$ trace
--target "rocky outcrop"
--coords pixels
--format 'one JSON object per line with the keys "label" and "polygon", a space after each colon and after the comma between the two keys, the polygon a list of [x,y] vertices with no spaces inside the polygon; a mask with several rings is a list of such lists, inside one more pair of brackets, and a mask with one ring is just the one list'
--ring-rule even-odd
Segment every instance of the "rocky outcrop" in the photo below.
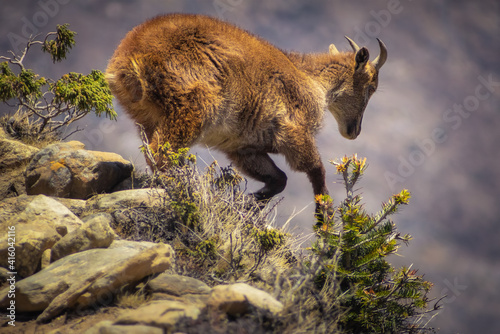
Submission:
{"label": "rocky outcrop", "polygon": [[[2,231],[7,231],[9,227],[14,227],[15,231],[15,266],[16,270],[21,277],[26,277],[32,275],[41,264],[42,254],[48,249],[52,248],[54,244],[69,232],[76,230],[83,222],[64,206],[57,201],[44,195],[32,196],[23,195],[18,197],[6,199],[0,203],[0,227]],[[7,238],[7,233],[3,233],[0,237],[0,266],[8,268],[8,260],[7,251],[8,247]]]}
{"label": "rocky outcrop", "polygon": [[[66,227],[67,232],[71,232],[80,226],[82,222],[65,206],[53,198],[43,195],[33,196],[23,195],[18,197],[6,199],[0,202],[0,224],[8,222],[33,222],[42,220],[49,222],[57,228],[62,228]],[[61,232],[60,235],[65,235],[66,233]]]}
{"label": "rocky outcrop", "polygon": [[[16,284],[16,307],[18,311],[23,312],[44,311],[37,319],[42,322],[49,320],[69,308],[78,308],[82,309],[93,304],[105,305],[113,300],[113,296],[120,287],[139,282],[143,278],[169,269],[173,264],[174,253],[170,245],[150,243],[144,249],[124,246],[106,249],[93,249],[67,256],[53,263],[43,270],[21,281]],[[8,302],[7,287],[0,292],[0,307],[6,307]]]}
{"label": "rocky outcrop", "polygon": [[[86,333],[164,333],[195,324],[202,327],[210,325],[212,314],[228,316],[232,319],[254,312],[276,316],[284,306],[269,294],[244,283],[211,286],[197,279],[175,274],[175,252],[169,244],[124,240],[119,237],[138,238],[145,235],[137,232],[150,229],[149,221],[143,217],[146,212],[161,212],[169,195],[164,190],[151,188],[131,190],[127,188],[135,184],[133,179],[122,181],[131,175],[132,165],[116,154],[87,151],[80,142],[58,143],[39,150],[10,139],[0,133],[0,171],[8,171],[6,179],[12,178],[14,171],[26,182],[27,195],[13,188],[6,192],[0,189],[0,230],[15,230],[15,242],[11,242],[15,255],[15,263],[9,264],[7,232],[0,235],[0,284],[12,278],[10,271],[16,271],[15,296],[16,313],[38,312],[37,327],[68,311],[77,316],[84,314],[84,310],[101,308],[120,299],[124,291],[142,291],[144,299],[132,309],[115,309],[113,317],[92,326]],[[7,307],[12,300],[8,293],[11,285],[4,286],[0,291],[0,308]],[[66,333],[69,328],[64,328],[51,333]],[[146,177],[140,184],[147,184]],[[0,188],[4,185],[0,177]]]}
{"label": "rocky outcrop", "polygon": [[27,194],[44,194],[59,197],[79,199],[86,199],[93,195],[109,191],[122,181],[131,175],[133,168],[132,164],[117,154],[104,152],[90,151],[84,149],[84,144],[76,141],[52,144],[35,154],[26,170],[26,186]]}
{"label": "rocky outcrop", "polygon": [[[165,192],[148,189],[139,189],[137,190],[128,190],[113,194],[102,195],[88,201],[54,198],[42,195],[32,196],[24,195],[0,201],[0,228],[6,232],[9,225],[15,228],[15,236],[16,270],[21,277],[28,277],[42,267],[42,255],[50,249],[47,259],[52,262],[70,254],[94,248],[107,248],[114,239],[115,234],[111,227],[114,221],[113,217],[107,212],[113,212],[125,207],[143,206],[150,207],[159,203]],[[8,268],[7,243],[8,235],[5,233],[0,236],[0,266]],[[84,218],[85,223],[76,216],[69,208],[80,214],[87,210],[104,211],[104,213]]]}

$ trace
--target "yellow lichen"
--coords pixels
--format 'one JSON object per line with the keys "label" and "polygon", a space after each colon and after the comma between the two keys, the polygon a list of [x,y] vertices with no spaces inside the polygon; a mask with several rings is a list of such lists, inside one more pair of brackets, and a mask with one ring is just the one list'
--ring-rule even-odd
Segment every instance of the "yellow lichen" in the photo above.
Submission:
{"label": "yellow lichen", "polygon": [[52,171],[56,171],[63,167],[65,167],[65,161],[62,157],[59,161],[51,161],[51,165],[50,168]]}

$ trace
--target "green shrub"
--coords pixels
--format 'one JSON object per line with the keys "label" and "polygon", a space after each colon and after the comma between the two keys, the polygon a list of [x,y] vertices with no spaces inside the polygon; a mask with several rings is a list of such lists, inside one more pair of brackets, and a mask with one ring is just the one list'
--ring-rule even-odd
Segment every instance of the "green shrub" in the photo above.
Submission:
{"label": "green shrub", "polygon": [[30,39],[21,54],[17,55],[11,51],[11,56],[1,56],[0,60],[4,60],[0,65],[0,100],[12,107],[13,113],[3,118],[0,122],[9,134],[16,138],[32,143],[57,140],[62,129],[85,116],[92,111],[99,116],[103,114],[111,119],[115,119],[117,115],[112,106],[112,97],[111,92],[102,72],[94,69],[87,75],[72,72],[64,75],[56,81],[40,76],[30,69],[25,68],[24,62],[31,48],[35,45],[42,45],[42,51],[49,54],[54,63],[66,58],[68,52],[75,44],[74,37],[76,33],[68,29],[68,24],[57,26],[56,32],[48,33],[43,41]]}
{"label": "green shrub", "polygon": [[383,203],[381,211],[373,215],[366,212],[361,202],[362,197],[353,190],[367,166],[365,161],[354,156],[350,158],[345,157],[335,164],[338,173],[342,175],[347,194],[346,198],[335,208],[333,215],[329,214],[328,203],[332,200],[326,196],[319,196],[316,200],[321,208],[315,227],[317,239],[311,249],[314,257],[324,264],[314,277],[314,284],[317,291],[321,291],[326,287],[333,290],[331,296],[344,312],[339,319],[339,327],[350,333],[416,333],[428,330],[421,323],[430,301],[428,295],[432,285],[410,267],[397,269],[392,267],[386,257],[397,252],[400,242],[407,244],[412,238],[408,235],[401,235],[389,217],[409,202],[410,194],[407,190],[402,190],[399,194],[393,195],[387,203]]}

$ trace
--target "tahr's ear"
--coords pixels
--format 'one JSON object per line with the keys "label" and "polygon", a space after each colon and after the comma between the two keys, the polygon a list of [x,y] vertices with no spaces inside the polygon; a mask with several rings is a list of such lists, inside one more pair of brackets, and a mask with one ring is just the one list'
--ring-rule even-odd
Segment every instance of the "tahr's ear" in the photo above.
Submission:
{"label": "tahr's ear", "polygon": [[334,55],[339,53],[339,52],[335,45],[333,44],[332,43],[329,47],[329,51],[331,55]]}
{"label": "tahr's ear", "polygon": [[366,47],[362,47],[356,52],[355,59],[356,63],[355,70],[363,69],[369,59],[369,52],[367,48]]}

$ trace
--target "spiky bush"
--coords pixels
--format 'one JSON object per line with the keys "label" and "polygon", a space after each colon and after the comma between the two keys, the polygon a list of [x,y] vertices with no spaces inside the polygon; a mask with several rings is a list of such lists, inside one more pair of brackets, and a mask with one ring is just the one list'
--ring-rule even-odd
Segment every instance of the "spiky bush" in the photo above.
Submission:
{"label": "spiky bush", "polygon": [[317,240],[311,248],[316,263],[323,263],[315,270],[314,285],[319,294],[327,293],[329,298],[333,298],[343,312],[339,319],[339,327],[350,333],[418,333],[430,330],[423,321],[426,314],[439,309],[436,304],[428,311],[429,301],[428,294],[433,284],[428,282],[411,267],[395,268],[386,260],[388,256],[396,253],[401,242],[407,244],[411,239],[411,235],[398,233],[395,223],[389,218],[403,205],[409,204],[410,194],[406,189],[391,197],[376,214],[369,214],[364,210],[361,196],[354,189],[366,168],[366,159],[358,159],[356,155],[350,158],[345,157],[338,162],[334,162],[337,171],[342,177],[346,190],[346,197],[335,209],[333,214],[329,214],[331,198],[327,196],[318,196],[316,200],[321,209],[317,217],[315,228],[317,235]]}

